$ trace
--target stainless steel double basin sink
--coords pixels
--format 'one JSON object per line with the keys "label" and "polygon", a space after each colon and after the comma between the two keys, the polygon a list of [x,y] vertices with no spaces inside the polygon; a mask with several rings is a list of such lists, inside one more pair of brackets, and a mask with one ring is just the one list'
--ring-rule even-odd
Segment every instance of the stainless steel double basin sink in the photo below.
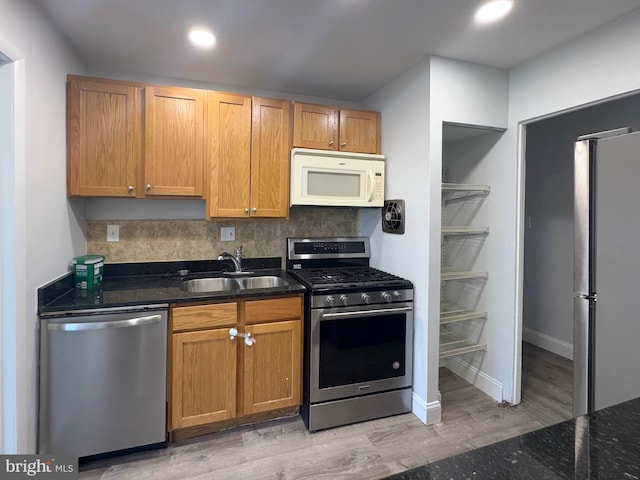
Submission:
{"label": "stainless steel double basin sink", "polygon": [[258,276],[252,276],[232,278],[228,277],[211,277],[186,280],[182,282],[182,289],[190,293],[220,292],[231,291],[274,288],[289,286],[288,282],[280,276],[270,275],[262,275]]}

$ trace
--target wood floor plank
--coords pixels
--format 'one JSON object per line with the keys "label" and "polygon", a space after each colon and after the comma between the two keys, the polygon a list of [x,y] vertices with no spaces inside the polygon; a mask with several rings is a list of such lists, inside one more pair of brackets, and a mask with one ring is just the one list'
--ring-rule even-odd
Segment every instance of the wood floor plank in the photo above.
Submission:
{"label": "wood floor plank", "polygon": [[442,422],[426,427],[411,413],[310,433],[306,429],[300,417],[274,420],[257,425],[240,427],[173,443],[166,449],[134,454],[82,465],[79,478],[85,480],[153,479],[158,480],[241,479],[245,480],[360,479],[377,479],[524,433],[571,417],[572,362],[525,343],[523,350],[522,404],[510,407],[500,405],[468,382],[445,369],[440,370],[439,387],[442,398]]}

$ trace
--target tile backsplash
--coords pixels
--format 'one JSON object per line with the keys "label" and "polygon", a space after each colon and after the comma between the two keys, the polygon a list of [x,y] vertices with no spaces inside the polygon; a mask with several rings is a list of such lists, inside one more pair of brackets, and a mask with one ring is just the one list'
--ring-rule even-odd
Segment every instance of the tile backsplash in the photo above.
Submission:
{"label": "tile backsplash", "polygon": [[[291,209],[289,219],[252,219],[204,220],[87,220],[87,254],[104,254],[108,263],[159,261],[211,259],[224,251],[234,253],[237,246],[243,244],[244,257],[282,257],[283,263],[286,258],[286,237],[345,236],[359,236],[359,212],[357,208],[303,207]],[[220,242],[220,227],[235,226],[236,232],[236,240]],[[107,225],[119,225],[119,242],[107,242]]]}

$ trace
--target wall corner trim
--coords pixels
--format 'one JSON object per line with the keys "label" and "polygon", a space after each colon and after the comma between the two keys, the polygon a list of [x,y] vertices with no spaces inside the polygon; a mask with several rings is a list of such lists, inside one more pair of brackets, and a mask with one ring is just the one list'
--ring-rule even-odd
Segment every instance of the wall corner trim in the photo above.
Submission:
{"label": "wall corner trim", "polygon": [[417,416],[420,421],[427,425],[440,422],[441,418],[441,409],[440,394],[438,394],[438,400],[433,402],[428,403],[414,392],[412,394],[412,413]]}
{"label": "wall corner trim", "polygon": [[573,346],[572,344],[556,338],[534,330],[526,328],[523,328],[523,341],[527,342],[538,347],[551,352],[568,359],[573,360]]}
{"label": "wall corner trim", "polygon": [[453,357],[443,360],[442,365],[469,382],[494,399],[499,402],[504,401],[504,388],[502,383],[478,369],[478,368],[469,364],[458,357]]}

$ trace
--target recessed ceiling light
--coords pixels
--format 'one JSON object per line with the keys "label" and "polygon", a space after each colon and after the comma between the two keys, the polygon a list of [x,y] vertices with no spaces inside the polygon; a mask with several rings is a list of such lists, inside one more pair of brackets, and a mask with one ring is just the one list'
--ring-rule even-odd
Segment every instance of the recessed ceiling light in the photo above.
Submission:
{"label": "recessed ceiling light", "polygon": [[189,31],[189,38],[192,43],[196,46],[202,48],[211,48],[216,44],[216,39],[214,35],[209,31],[204,29],[199,28],[195,28]]}
{"label": "recessed ceiling light", "polygon": [[498,20],[506,15],[511,9],[513,5],[513,0],[493,0],[483,5],[477,10],[474,18],[477,23],[489,23]]}

